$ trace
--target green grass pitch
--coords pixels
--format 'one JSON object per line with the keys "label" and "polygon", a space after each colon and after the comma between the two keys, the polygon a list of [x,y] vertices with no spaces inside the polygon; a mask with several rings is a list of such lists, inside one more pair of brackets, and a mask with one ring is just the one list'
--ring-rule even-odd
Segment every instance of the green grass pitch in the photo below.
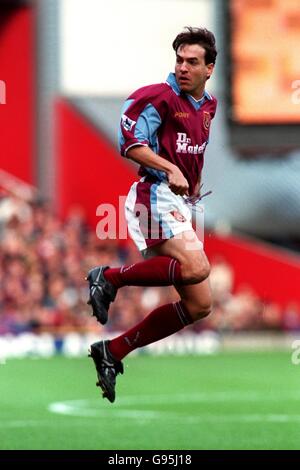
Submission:
{"label": "green grass pitch", "polygon": [[300,449],[300,367],[291,364],[291,356],[288,352],[248,353],[222,353],[211,356],[175,356],[153,357],[145,355],[130,357],[125,361],[125,375],[118,377],[116,402],[112,404],[101,398],[99,389],[95,387],[96,375],[92,361],[87,358],[71,359],[58,356],[50,359],[13,359],[0,366],[0,449],[107,449],[111,450],[142,449]]}

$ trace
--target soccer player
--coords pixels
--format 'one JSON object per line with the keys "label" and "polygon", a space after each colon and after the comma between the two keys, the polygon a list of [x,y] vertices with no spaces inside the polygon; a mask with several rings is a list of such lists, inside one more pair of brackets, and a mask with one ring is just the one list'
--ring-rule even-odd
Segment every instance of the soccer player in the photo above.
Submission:
{"label": "soccer player", "polygon": [[90,293],[89,302],[98,321],[102,324],[107,323],[109,306],[116,296],[117,290],[125,286],[161,286],[174,285],[180,296],[180,301],[161,306],[148,314],[145,319],[121,335],[109,341],[101,341],[91,345],[90,355],[95,363],[99,384],[104,396],[112,403],[115,399],[116,376],[124,371],[122,361],[131,351],[162,339],[207,316],[211,310],[211,293],[208,279],[210,268],[203,246],[192,226],[189,202],[201,199],[200,191],[204,152],[209,139],[210,123],[215,114],[217,101],[205,88],[206,82],[213,73],[217,52],[213,33],[204,28],[187,27],[184,31],[178,34],[172,44],[176,55],[175,73],[170,73],[166,82],[143,87],[131,94],[125,103],[121,120],[119,138],[121,154],[139,164],[141,179],[132,185],[125,204],[126,218],[130,235],[146,260],[135,264],[114,269],[104,265],[93,268],[88,274]]}

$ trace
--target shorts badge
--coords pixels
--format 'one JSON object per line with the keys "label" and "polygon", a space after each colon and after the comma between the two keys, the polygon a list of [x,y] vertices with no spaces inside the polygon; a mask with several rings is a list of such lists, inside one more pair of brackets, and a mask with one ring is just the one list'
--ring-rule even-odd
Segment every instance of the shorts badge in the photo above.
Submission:
{"label": "shorts badge", "polygon": [[178,211],[172,211],[171,214],[178,222],[186,222],[186,220],[184,216]]}

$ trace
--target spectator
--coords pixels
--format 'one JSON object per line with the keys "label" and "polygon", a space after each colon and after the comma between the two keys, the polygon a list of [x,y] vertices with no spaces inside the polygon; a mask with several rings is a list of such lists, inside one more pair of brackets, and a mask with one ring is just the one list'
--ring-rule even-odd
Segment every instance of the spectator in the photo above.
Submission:
{"label": "spectator", "polygon": [[[59,335],[75,330],[81,333],[94,332],[99,333],[99,325],[90,314],[90,310],[86,304],[88,296],[85,274],[91,267],[99,264],[107,264],[111,266],[129,265],[139,260],[136,250],[129,244],[120,246],[116,241],[101,241],[88,229],[82,210],[77,207],[73,207],[63,223],[57,218],[46,203],[40,200],[30,203],[20,200],[15,196],[2,195],[0,202],[0,334],[17,334],[28,331],[39,333],[46,331]],[[218,256],[212,261],[211,280],[214,302],[214,313],[200,324],[191,328],[196,331],[207,329],[226,331],[254,330],[261,328],[272,330],[284,329],[290,331],[300,331],[300,309],[296,303],[290,303],[283,314],[276,303],[268,302],[264,304],[248,286],[242,287],[233,294],[234,273],[231,266],[222,257]],[[163,289],[155,287],[145,289],[138,287],[129,289],[125,288],[120,291],[115,302],[111,305],[109,329],[124,330],[140,321],[149,310],[160,304],[169,303],[177,299],[177,294],[173,287]]]}

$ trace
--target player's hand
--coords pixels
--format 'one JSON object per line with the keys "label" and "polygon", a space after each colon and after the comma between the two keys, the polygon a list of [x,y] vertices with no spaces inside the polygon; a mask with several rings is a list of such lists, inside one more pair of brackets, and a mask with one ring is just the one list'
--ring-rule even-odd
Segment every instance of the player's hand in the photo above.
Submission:
{"label": "player's hand", "polygon": [[178,195],[182,196],[188,194],[189,185],[186,179],[182,173],[179,169],[179,168],[174,165],[174,166],[168,174],[169,188],[170,186],[171,191]]}

